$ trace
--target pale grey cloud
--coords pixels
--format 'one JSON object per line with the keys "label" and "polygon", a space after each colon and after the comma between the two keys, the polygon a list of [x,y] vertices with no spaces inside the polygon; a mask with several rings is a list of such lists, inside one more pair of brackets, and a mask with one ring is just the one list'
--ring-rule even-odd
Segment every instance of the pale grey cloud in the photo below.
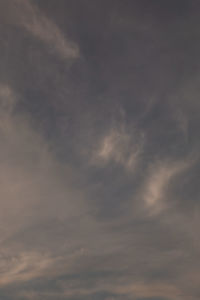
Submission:
{"label": "pale grey cloud", "polygon": [[[51,258],[54,252],[46,244],[41,251],[41,245],[36,243],[33,249],[24,248],[23,239],[21,241],[15,238],[28,229],[28,236],[30,233],[29,228],[37,225],[45,220],[57,219],[64,223],[69,218],[79,218],[82,214],[87,212],[87,207],[84,201],[83,193],[74,191],[72,185],[72,174],[70,169],[66,166],[63,168],[55,158],[50,149],[50,146],[43,136],[32,128],[30,115],[26,114],[16,113],[15,108],[17,104],[17,97],[14,91],[8,86],[2,84],[0,88],[0,134],[1,138],[0,147],[0,161],[1,165],[0,174],[1,200],[0,225],[1,223],[1,269],[0,284],[1,286],[12,283],[29,280],[33,278],[42,276],[44,270],[49,267],[56,258]],[[78,247],[77,242],[78,236],[66,246],[73,251]],[[41,228],[39,226],[37,234],[39,238]]]}
{"label": "pale grey cloud", "polygon": [[150,175],[147,180],[146,186],[142,186],[143,194],[143,198],[145,203],[150,214],[156,214],[162,211],[163,209],[168,208],[169,204],[167,201],[166,197],[168,189],[168,185],[169,185],[171,180],[174,180],[176,176],[182,172],[184,172],[187,167],[192,164],[191,160],[189,164],[187,161],[177,162],[173,162],[167,161],[169,162],[156,162],[154,166],[150,168],[152,169]]}
{"label": "pale grey cloud", "polygon": [[74,42],[69,39],[59,28],[55,23],[42,13],[34,2],[30,0],[16,0],[8,2],[7,18],[7,22],[23,28],[29,33],[35,37],[43,42],[46,46],[49,52],[55,53],[63,59],[75,59],[80,56],[79,49],[78,45]]}
{"label": "pale grey cloud", "polygon": [[96,142],[96,146],[94,152],[92,156],[91,162],[100,166],[105,166],[105,165],[113,162],[120,165],[129,171],[134,171],[137,167],[141,157],[144,145],[145,138],[143,133],[137,131],[137,129],[133,130],[130,133],[124,122],[116,122],[120,124],[113,125],[110,129],[107,130],[105,136],[101,137],[99,142]]}

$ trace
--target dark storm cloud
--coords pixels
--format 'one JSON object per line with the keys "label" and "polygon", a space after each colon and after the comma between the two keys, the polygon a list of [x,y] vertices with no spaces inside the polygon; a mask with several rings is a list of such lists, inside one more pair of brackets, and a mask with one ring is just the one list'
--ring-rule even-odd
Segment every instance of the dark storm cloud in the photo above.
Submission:
{"label": "dark storm cloud", "polygon": [[0,191],[1,195],[0,224],[1,247],[0,256],[0,298],[5,299],[47,299],[162,300],[199,299],[199,186],[198,182],[199,166],[199,60],[199,1],[97,1],[12,0],[0,2],[0,58],[1,62],[0,81]]}

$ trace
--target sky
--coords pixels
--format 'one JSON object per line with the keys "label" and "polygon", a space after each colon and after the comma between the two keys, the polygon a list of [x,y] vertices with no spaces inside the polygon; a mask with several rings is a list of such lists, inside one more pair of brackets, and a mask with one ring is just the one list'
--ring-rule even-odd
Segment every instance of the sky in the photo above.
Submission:
{"label": "sky", "polygon": [[200,141],[199,137],[200,123],[200,1],[196,0],[0,0],[0,300],[200,300],[200,197]]}

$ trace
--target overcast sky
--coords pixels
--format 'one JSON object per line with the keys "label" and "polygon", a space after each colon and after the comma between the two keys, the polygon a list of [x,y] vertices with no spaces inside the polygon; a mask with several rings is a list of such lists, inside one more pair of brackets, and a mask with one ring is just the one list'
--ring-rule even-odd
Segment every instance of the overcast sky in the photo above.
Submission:
{"label": "overcast sky", "polygon": [[0,300],[200,300],[200,295],[200,119],[200,0],[0,0]]}

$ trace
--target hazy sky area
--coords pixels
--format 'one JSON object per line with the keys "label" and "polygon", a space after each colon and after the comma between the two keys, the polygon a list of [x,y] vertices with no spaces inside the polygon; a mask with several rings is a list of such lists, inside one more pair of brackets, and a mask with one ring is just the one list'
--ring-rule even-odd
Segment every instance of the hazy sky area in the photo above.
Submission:
{"label": "hazy sky area", "polygon": [[0,300],[200,300],[200,90],[200,0],[0,0]]}

